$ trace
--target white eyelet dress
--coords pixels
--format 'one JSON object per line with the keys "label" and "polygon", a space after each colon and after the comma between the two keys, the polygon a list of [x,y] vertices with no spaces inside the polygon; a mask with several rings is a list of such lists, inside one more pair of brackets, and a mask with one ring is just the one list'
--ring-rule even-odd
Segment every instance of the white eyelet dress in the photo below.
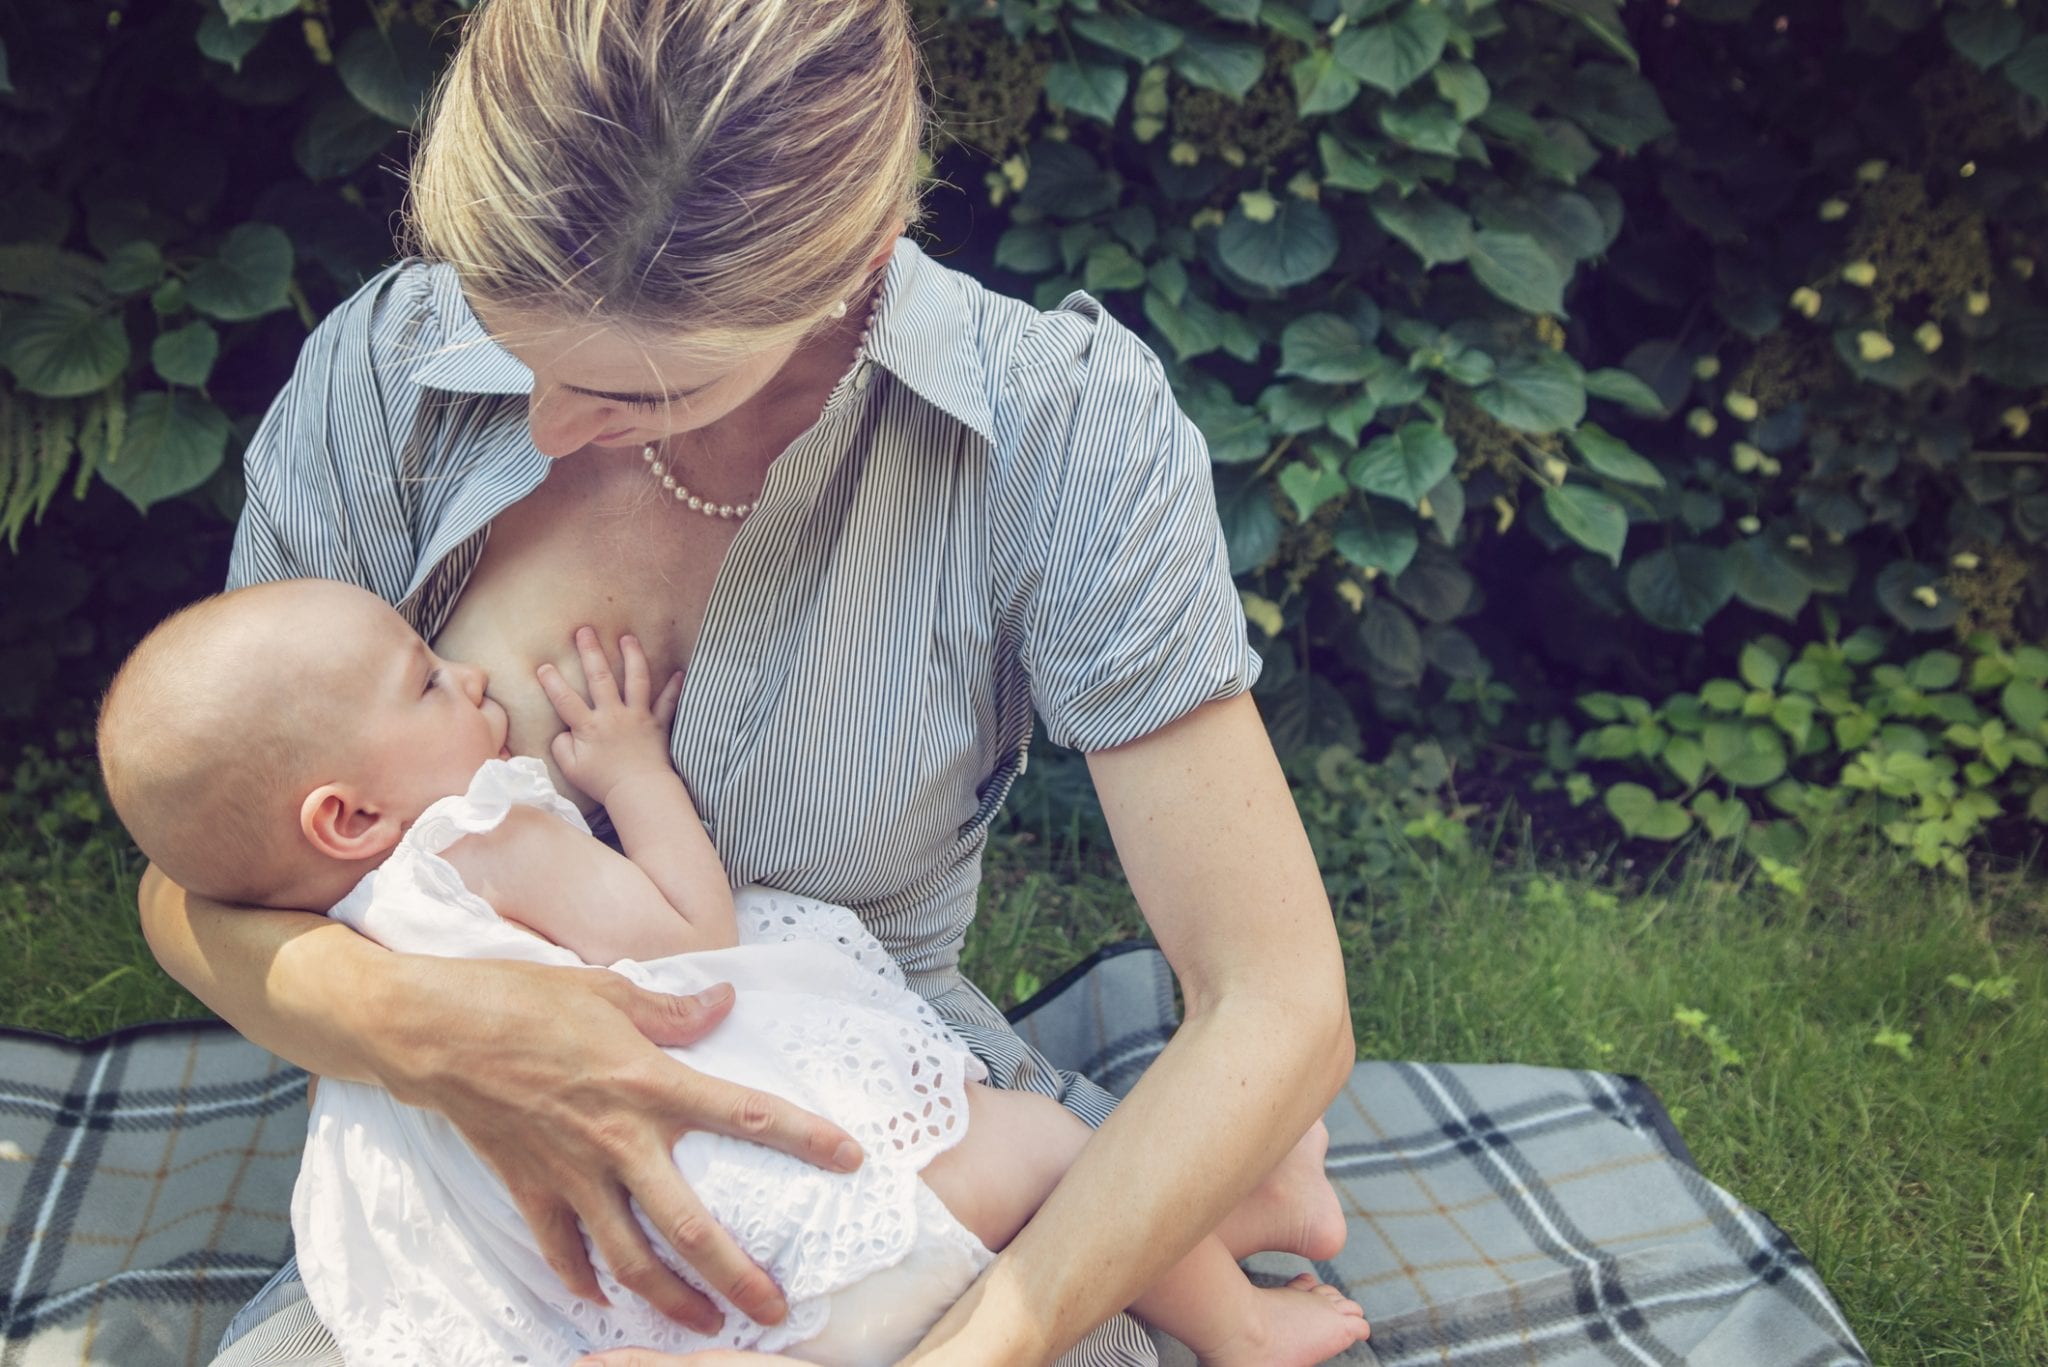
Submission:
{"label": "white eyelet dress", "polygon": [[[648,990],[683,994],[727,980],[737,989],[732,1014],[702,1042],[668,1052],[701,1072],[780,1095],[843,1126],[868,1157],[855,1173],[834,1174],[756,1144],[693,1131],[675,1145],[675,1162],[706,1207],[786,1292],[791,1314],[780,1326],[758,1326],[678,1265],[727,1312],[723,1331],[705,1337],[676,1324],[620,1285],[598,1259],[608,1309],[572,1297],[546,1263],[505,1187],[439,1114],[403,1105],[375,1086],[328,1080],[318,1089],[291,1216],[307,1294],[351,1367],[500,1367],[507,1363],[566,1364],[583,1353],[633,1345],[680,1353],[712,1348],[759,1349],[841,1367],[888,1367],[920,1339],[993,1257],[918,1178],[923,1166],[966,1135],[965,1083],[986,1071],[905,982],[892,959],[849,911],[810,899],[750,888],[737,895],[741,943],[733,948],[609,966]],[[538,760],[487,761],[464,793],[433,804],[383,864],[330,913],[393,951],[577,965],[576,955],[507,923],[467,888],[441,853],[466,835],[494,830],[514,806],[537,807],[587,832],[578,812],[555,792]]]}

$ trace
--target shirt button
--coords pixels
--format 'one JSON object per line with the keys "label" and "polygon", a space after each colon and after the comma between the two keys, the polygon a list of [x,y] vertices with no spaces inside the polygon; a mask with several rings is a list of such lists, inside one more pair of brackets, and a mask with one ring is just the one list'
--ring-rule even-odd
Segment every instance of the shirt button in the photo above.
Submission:
{"label": "shirt button", "polygon": [[872,363],[863,360],[856,371],[853,382],[853,386],[856,392],[864,392],[869,385],[872,375]]}

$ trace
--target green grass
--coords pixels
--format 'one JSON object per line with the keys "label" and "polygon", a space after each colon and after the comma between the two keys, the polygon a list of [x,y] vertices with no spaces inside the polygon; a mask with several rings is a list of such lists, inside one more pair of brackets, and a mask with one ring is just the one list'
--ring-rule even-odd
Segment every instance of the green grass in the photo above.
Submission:
{"label": "green grass", "polygon": [[[1487,864],[1419,866],[1367,902],[1339,908],[1361,1056],[1589,1067],[1642,1075],[1665,1099],[1705,1174],[1778,1220],[1812,1258],[1878,1363],[2039,1363],[2048,1357],[2048,887],[2037,875],[1964,887],[1920,872],[1882,847],[1845,843],[1815,856],[1802,894],[1749,884],[1707,855],[1642,891],[1614,893],[1603,878]],[[967,945],[969,970],[1008,1005],[1092,946],[1137,924],[1126,890],[1100,862],[1012,844],[993,851],[982,919]],[[1887,1031],[1911,1036],[1904,1046],[1873,1043]]]}
{"label": "green grass", "polygon": [[[1710,855],[1616,891],[1612,870],[1557,872],[1474,859],[1438,865],[1415,859],[1404,875],[1339,908],[1360,1052],[1375,1057],[1592,1066],[1641,1075],[1663,1096],[1707,1175],[1773,1216],[1808,1252],[1879,1363],[2030,1363],[2048,1360],[2048,886],[2039,875],[1976,878],[1969,887],[1923,874],[1882,847],[1844,842],[1818,853],[1804,869],[1806,892],[1759,885]],[[134,925],[135,854],[90,794],[89,771],[75,761],[19,767],[0,801],[0,949],[7,961],[6,1022],[86,1037],[134,1020],[195,1015],[201,1008],[157,971]],[[981,918],[966,947],[966,969],[1005,1005],[1025,998],[1095,947],[1140,932],[1143,926],[1105,851],[1009,835],[991,847]]]}

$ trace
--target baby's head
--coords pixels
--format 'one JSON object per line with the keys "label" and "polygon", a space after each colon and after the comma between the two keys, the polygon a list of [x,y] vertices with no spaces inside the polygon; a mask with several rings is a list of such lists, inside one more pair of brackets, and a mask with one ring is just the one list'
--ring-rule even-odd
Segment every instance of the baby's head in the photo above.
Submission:
{"label": "baby's head", "polygon": [[483,670],[442,660],[381,598],[357,588],[326,580],[290,580],[255,586],[201,601],[160,624],[130,655],[107,693],[99,723],[100,761],[115,809],[144,853],[177,884],[220,900],[324,909],[389,851],[422,810],[438,798],[463,791],[484,760],[505,755],[507,715],[486,693]]}

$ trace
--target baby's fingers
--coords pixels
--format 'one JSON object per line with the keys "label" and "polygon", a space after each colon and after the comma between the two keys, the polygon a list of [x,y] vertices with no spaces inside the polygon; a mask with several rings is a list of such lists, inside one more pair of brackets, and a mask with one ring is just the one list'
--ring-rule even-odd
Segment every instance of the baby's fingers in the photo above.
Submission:
{"label": "baby's fingers", "polygon": [[624,677],[624,700],[628,707],[636,711],[647,709],[650,688],[649,667],[643,650],[636,638],[629,634],[623,634],[618,638]]}
{"label": "baby's fingers", "polygon": [[604,702],[619,699],[619,691],[610,664],[594,629],[586,626],[577,629],[574,639],[593,707],[602,707]]}
{"label": "baby's fingers", "polygon": [[669,679],[654,704],[652,714],[659,725],[665,729],[671,726],[675,716],[684,684],[684,673],[677,670]]}
{"label": "baby's fingers", "polygon": [[536,668],[536,677],[543,692],[563,723],[572,728],[588,721],[592,710],[583,697],[569,686],[559,669],[550,663],[543,663]]}

